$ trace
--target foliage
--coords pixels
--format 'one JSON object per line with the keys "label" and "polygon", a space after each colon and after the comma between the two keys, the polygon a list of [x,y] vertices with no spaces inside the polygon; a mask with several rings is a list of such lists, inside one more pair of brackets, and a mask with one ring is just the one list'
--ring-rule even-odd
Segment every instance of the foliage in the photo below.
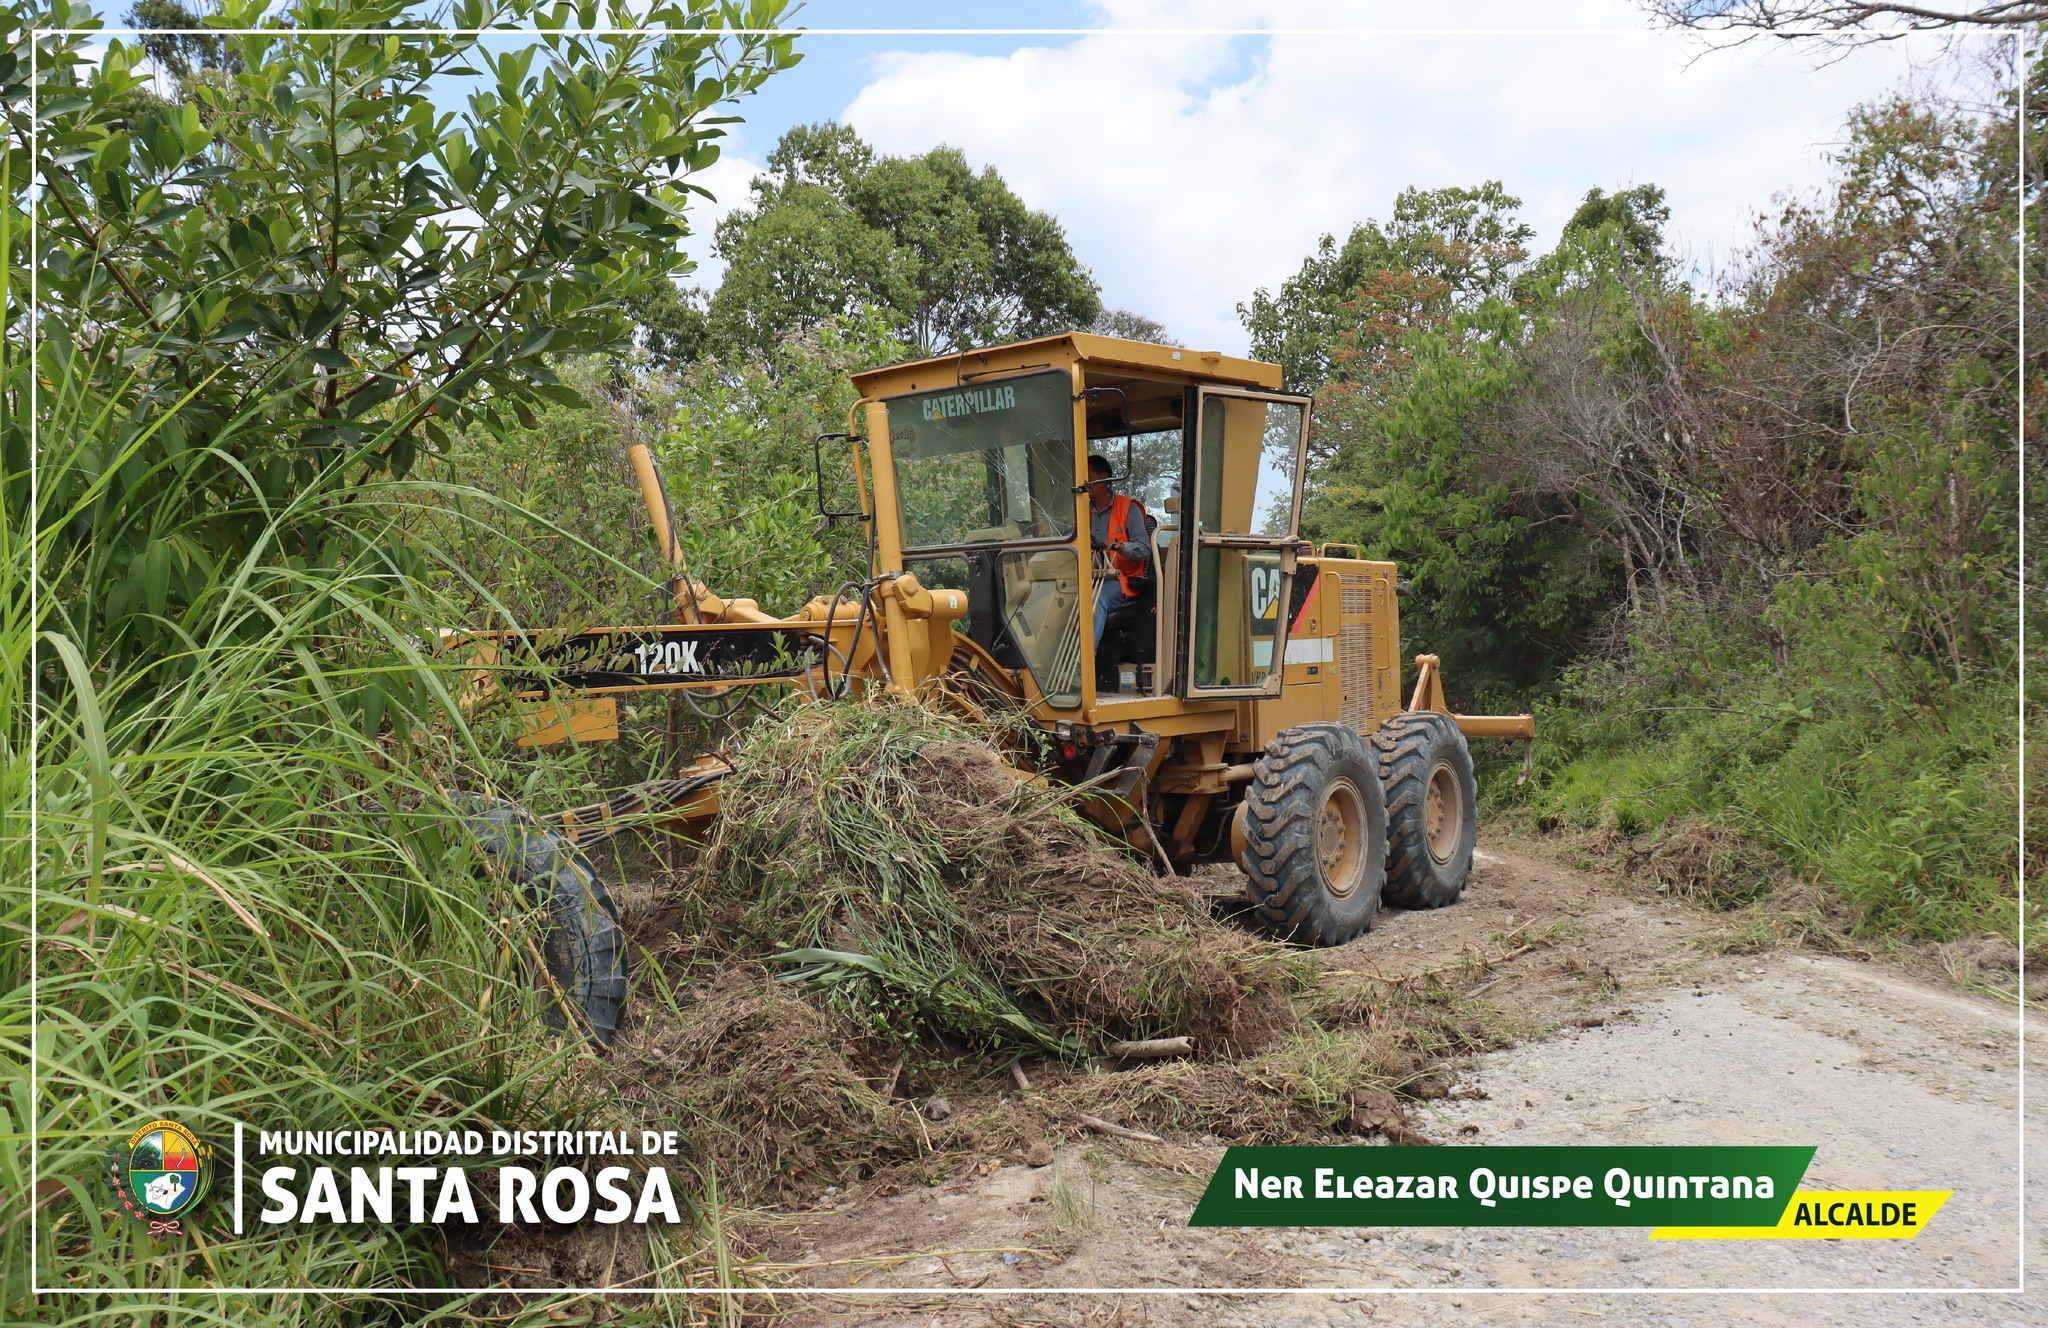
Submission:
{"label": "foliage", "polygon": [[[648,445],[663,477],[680,549],[693,575],[724,597],[753,597],[774,613],[788,613],[847,579],[865,577],[868,558],[864,525],[851,521],[827,529],[818,514],[812,439],[842,429],[857,398],[847,374],[906,354],[877,315],[870,314],[791,337],[768,354],[728,366],[707,359],[667,374],[647,355],[563,363],[558,370],[590,405],[543,407],[530,427],[465,435],[449,477],[460,474],[489,497],[434,512],[421,537],[456,552],[449,583],[468,585],[468,624],[562,625],[578,621],[660,620],[668,616],[667,571],[625,452],[635,441]],[[856,506],[843,445],[824,451],[828,503],[838,509]],[[506,509],[537,513],[549,523],[508,548],[491,513]]]}
{"label": "foliage", "polygon": [[207,17],[219,11],[211,5],[197,12],[175,0],[138,0],[126,14],[127,25],[142,30],[136,38],[153,62],[180,85],[199,71],[221,71],[230,68],[231,58],[225,39],[203,33]]}
{"label": "foliage", "polygon": [[1684,818],[1710,816],[1775,849],[1795,872],[1840,888],[1866,930],[1945,940],[2015,924],[2017,770],[2011,724],[2017,696],[2010,676],[1930,693],[1917,690],[1911,664],[1889,649],[1881,605],[1839,584],[1786,583],[1784,610],[1804,624],[1790,641],[1790,666],[1782,677],[1766,644],[1729,633],[1694,604],[1637,615],[1626,656],[1583,663],[1567,673],[1559,700],[1539,705],[1538,767],[1526,802],[1540,825],[1641,835]]}
{"label": "foliage", "polygon": [[1490,418],[1527,385],[1519,355],[1524,315],[1498,298],[1455,320],[1453,334],[1429,333],[1415,339],[1405,393],[1383,414],[1375,414],[1360,396],[1332,386],[1317,396],[1330,433],[1375,435],[1367,445],[1338,449],[1318,464],[1303,526],[1312,538],[1360,541],[1368,556],[1398,561],[1416,588],[1401,610],[1407,648],[1443,654],[1452,686],[1482,702],[1513,705],[1554,678],[1585,643],[1588,627],[1608,604],[1613,568],[1552,503],[1539,501],[1474,469],[1472,423]]}
{"label": "foliage", "polygon": [[[169,1113],[224,1149],[238,1120],[255,1128],[459,1128],[599,1119],[558,1085],[569,1048],[547,1041],[535,986],[515,960],[533,938],[527,904],[482,872],[458,831],[447,787],[494,783],[510,727],[456,703],[453,675],[426,654],[408,622],[438,607],[386,554],[420,482],[372,483],[329,519],[340,554],[331,568],[277,561],[275,526],[204,570],[203,588],[179,619],[176,654],[111,665],[82,647],[75,623],[88,612],[54,578],[63,531],[92,507],[121,522],[152,496],[116,482],[124,421],[64,349],[47,341],[33,364],[15,334],[0,340],[0,403],[12,428],[31,373],[40,374],[41,492],[69,496],[39,513],[10,502],[0,539],[0,913],[14,935],[41,938],[0,952],[0,1091],[10,1111],[10,1145],[0,1155],[7,1319],[32,1322],[50,1310],[28,1293],[31,1251],[40,1284],[76,1288],[326,1285],[355,1295],[293,1302],[310,1321],[460,1319],[466,1300],[405,1301],[407,1287],[448,1284],[438,1231],[319,1225],[287,1241],[237,1241],[218,1205],[186,1220],[200,1235],[166,1243],[118,1213],[95,1173],[105,1147],[146,1119]],[[62,1301],[78,1322],[124,1314],[133,1302],[110,1294]],[[0,216],[0,264],[11,292],[23,275],[11,245],[24,218]],[[151,1311],[167,1324],[215,1318],[218,1304],[185,1298]],[[10,498],[27,488],[12,464],[0,478]],[[39,1208],[31,1238],[24,1201]]]}
{"label": "foliage", "polygon": [[[1562,229],[1563,241],[1605,234],[1617,248],[1615,266],[1641,273],[1663,273],[1672,262],[1663,252],[1663,233],[1670,216],[1664,189],[1647,183],[1609,194],[1598,188],[1589,190]],[[1562,242],[1552,262],[1537,264],[1537,273],[1554,279],[1561,274],[1554,271],[1559,262],[1569,263],[1573,252],[1571,244]],[[1523,294],[1526,299],[1537,294],[1524,279]]]}
{"label": "foliage", "polygon": [[[473,1312],[473,1299],[408,1297],[408,1288],[449,1282],[445,1241],[432,1229],[313,1228],[290,1241],[242,1243],[199,1214],[200,1241],[168,1245],[109,1215],[95,1159],[120,1129],[169,1111],[221,1145],[233,1119],[259,1127],[623,1124],[566,1079],[576,1047],[549,1039],[526,964],[538,920],[464,842],[453,789],[502,789],[546,806],[588,773],[583,755],[515,768],[511,717],[457,700],[461,677],[426,644],[478,600],[504,602],[503,564],[526,572],[577,520],[536,521],[494,495],[423,479],[412,458],[579,402],[550,357],[620,347],[629,303],[679,265],[687,175],[716,152],[716,109],[792,59],[786,39],[723,37],[711,28],[772,25],[782,5],[703,3],[603,15],[618,29],[600,41],[558,32],[515,48],[425,30],[343,37],[290,28],[596,23],[601,11],[494,5],[221,7],[222,21],[260,31],[130,44],[29,31],[24,9],[1,17],[0,96],[9,118],[0,231],[6,325],[0,344],[0,656],[0,910],[15,933],[41,936],[0,956],[0,1087],[15,1126],[4,1167],[5,1318],[47,1315],[27,1289],[31,1247],[40,1281],[78,1288],[327,1285],[353,1294],[293,1301],[286,1314],[312,1320],[426,1322]],[[133,1303],[111,1294],[63,1302],[80,1321],[127,1314]],[[694,1232],[662,1234],[659,1282],[674,1285]],[[191,1298],[151,1311],[166,1322],[219,1318],[223,1302]],[[32,16],[37,25],[90,28],[92,15],[60,3]],[[37,233],[41,300],[31,313],[23,236]],[[28,41],[36,40],[43,83],[28,86]],[[437,109],[466,80],[467,110]],[[28,159],[30,96],[41,121]],[[144,18],[183,21],[150,0]]]}
{"label": "foliage", "polygon": [[[188,73],[168,100],[152,93],[143,48],[115,38],[89,48],[87,34],[41,35],[36,220],[41,236],[41,328],[69,376],[83,376],[121,426],[110,435],[124,458],[103,503],[83,508],[51,549],[79,584],[108,587],[77,625],[87,655],[162,649],[212,567],[269,540],[274,556],[330,567],[340,555],[326,503],[294,503],[296,496],[407,474],[419,449],[445,449],[459,427],[501,428],[543,401],[575,402],[547,356],[608,349],[622,338],[624,304],[681,263],[686,176],[716,158],[717,109],[793,61],[788,38],[720,36],[718,22],[773,26],[780,0],[721,6],[713,0],[603,11],[617,31],[601,40],[562,32],[509,48],[429,28],[387,35],[296,35],[290,30],[418,25],[422,6],[399,0],[274,8],[226,0],[218,18],[243,31],[160,52]],[[463,0],[430,16],[457,26],[594,24],[601,11],[556,9],[521,0]],[[3,21],[10,68],[26,69],[29,12],[15,9]],[[15,141],[29,140],[29,88],[6,79],[6,111]],[[57,0],[35,22],[90,28],[89,13]],[[461,112],[437,110],[435,94],[467,80],[473,87]],[[113,461],[93,456],[58,484],[84,484]],[[48,502],[69,509],[80,490],[47,490]],[[22,169],[7,181],[18,206],[31,174]],[[135,488],[155,495],[151,505],[121,502]]]}
{"label": "foliage", "polygon": [[[2014,698],[2019,437],[2012,89],[1987,99],[1998,112],[1930,98],[1880,100],[1853,113],[1829,193],[1787,205],[1711,293],[1679,282],[1662,250],[1663,194],[1653,186],[1588,195],[1550,254],[1502,271],[1485,296],[1461,305],[1439,287],[1437,257],[1410,269],[1339,268],[1326,245],[1272,321],[1252,328],[1293,352],[1319,345],[1330,373],[1317,398],[1321,440],[1304,521],[1314,537],[1354,541],[1402,563],[1417,590],[1402,606],[1407,648],[1443,654],[1452,690],[1481,704],[1539,707],[1544,757],[1529,801],[1547,821],[1639,833],[1692,814],[1720,816],[1849,895],[1866,927],[1943,937],[2012,919],[2014,778],[1995,718]],[[1431,294],[1389,324],[1381,315],[1387,291]],[[1348,299],[1310,292],[1310,278],[1355,281]]]}
{"label": "foliage", "polygon": [[1535,231],[1515,216],[1521,202],[1492,180],[1474,188],[1404,189],[1396,198],[1390,222],[1369,221],[1354,227],[1341,249],[1327,233],[1299,271],[1273,294],[1262,288],[1237,310],[1250,335],[1253,356],[1280,364],[1289,390],[1314,392],[1328,382],[1369,380],[1387,357],[1398,357],[1410,328],[1441,329],[1453,312],[1472,309],[1489,297],[1504,295]]}
{"label": "foliage", "polygon": [[[728,367],[709,362],[698,365],[680,383],[676,414],[659,436],[657,452],[666,473],[683,552],[694,572],[722,592],[756,598],[772,612],[789,613],[844,581],[868,576],[869,553],[865,523],[847,520],[827,528],[817,511],[817,475],[812,444],[817,435],[847,430],[848,413],[859,397],[848,378],[854,371],[907,358],[910,352],[880,315],[871,313],[832,322],[779,344],[767,355]],[[826,503],[835,510],[858,509],[856,479],[844,443],[826,443],[822,456]]]}
{"label": "foliage", "polygon": [[[1477,189],[1403,194],[1392,226],[1355,228],[1347,262],[1319,269],[1323,279],[1356,282],[1321,333],[1331,377],[1317,392],[1305,534],[1363,544],[1370,555],[1399,561],[1418,589],[1402,608],[1409,638],[1457,663],[1449,677],[1466,695],[1504,703],[1546,685],[1583,646],[1611,596],[1613,564],[1573,520],[1571,496],[1535,495],[1484,470],[1491,422],[1529,389],[1527,350],[1549,299],[1614,253],[1615,226],[1569,229],[1559,249],[1532,267],[1523,265],[1528,227],[1513,214],[1518,201],[1492,183]],[[1305,330],[1316,316],[1315,302],[1297,284],[1279,323]],[[1628,195],[1638,209],[1662,197],[1652,186]],[[1601,201],[1590,195],[1582,219]]]}
{"label": "foliage", "polygon": [[975,175],[960,150],[942,146],[914,158],[879,155],[849,128],[828,122],[787,130],[768,159],[769,173],[753,182],[753,205],[728,215],[718,226],[715,251],[729,266],[707,312],[708,347],[724,359],[766,354],[786,336],[871,307],[885,314],[898,338],[922,355],[1090,326],[1101,308],[1095,284],[1073,254],[1056,219],[1026,207],[992,166]]}
{"label": "foliage", "polygon": [[1104,309],[1086,330],[1102,335],[1174,346],[1183,344],[1172,338],[1164,326],[1155,320],[1127,309]]}

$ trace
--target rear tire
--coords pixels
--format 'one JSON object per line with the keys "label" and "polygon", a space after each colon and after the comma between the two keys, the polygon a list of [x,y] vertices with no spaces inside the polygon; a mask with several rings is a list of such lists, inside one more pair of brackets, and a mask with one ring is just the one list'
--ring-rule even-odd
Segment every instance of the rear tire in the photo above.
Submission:
{"label": "rear tire", "polygon": [[1476,843],[1476,784],[1468,744],[1451,717],[1438,712],[1413,711],[1391,717],[1371,740],[1384,789],[1388,840],[1386,902],[1406,909],[1434,909],[1457,903],[1470,875]]}
{"label": "rear tire", "polygon": [[510,803],[489,802],[474,800],[475,811],[464,818],[465,827],[478,845],[502,863],[528,902],[545,909],[546,925],[539,947],[552,984],[546,992],[549,1026],[559,1029],[573,1022],[577,1032],[606,1047],[617,1035],[628,993],[627,955],[616,905],[590,860],[560,833],[543,829],[522,809]]}
{"label": "rear tire", "polygon": [[1386,818],[1379,776],[1364,739],[1346,725],[1315,722],[1288,729],[1267,744],[1246,795],[1243,823],[1245,849],[1239,861],[1248,878],[1253,914],[1263,928],[1280,937],[1314,945],[1340,946],[1369,930],[1379,910],[1385,873]]}

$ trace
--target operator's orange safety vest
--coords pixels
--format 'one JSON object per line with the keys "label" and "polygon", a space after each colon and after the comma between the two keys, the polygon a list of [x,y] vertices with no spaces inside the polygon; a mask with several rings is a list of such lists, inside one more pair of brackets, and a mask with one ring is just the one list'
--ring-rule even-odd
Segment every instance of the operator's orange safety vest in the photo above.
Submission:
{"label": "operator's orange safety vest", "polygon": [[1145,535],[1142,505],[1126,495],[1113,495],[1111,512],[1106,539],[1109,549],[1110,562],[1117,572],[1120,585],[1127,600],[1137,598],[1139,592],[1132,582],[1143,575],[1145,560],[1131,558],[1122,553],[1120,546],[1132,538],[1128,532],[1131,511],[1136,508],[1140,535]]}

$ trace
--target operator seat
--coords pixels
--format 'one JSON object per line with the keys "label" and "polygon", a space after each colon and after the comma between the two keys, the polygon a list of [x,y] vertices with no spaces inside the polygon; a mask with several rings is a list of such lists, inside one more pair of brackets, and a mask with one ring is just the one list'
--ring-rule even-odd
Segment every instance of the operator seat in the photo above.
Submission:
{"label": "operator seat", "polygon": [[1118,666],[1122,664],[1146,665],[1156,662],[1156,588],[1154,579],[1148,578],[1145,583],[1147,587],[1137,600],[1123,605],[1110,613],[1106,620],[1101,641],[1096,650],[1098,689],[1114,691],[1118,685]]}

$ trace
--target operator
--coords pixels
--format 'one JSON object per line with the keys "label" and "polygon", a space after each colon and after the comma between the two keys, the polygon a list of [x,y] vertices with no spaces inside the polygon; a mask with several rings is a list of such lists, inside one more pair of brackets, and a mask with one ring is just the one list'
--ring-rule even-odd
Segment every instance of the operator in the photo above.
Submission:
{"label": "operator", "polygon": [[1115,580],[1102,580],[1094,609],[1094,641],[1099,647],[1108,616],[1123,605],[1137,601],[1150,587],[1153,573],[1150,538],[1156,523],[1140,502],[1126,495],[1112,493],[1110,478],[1114,471],[1109,461],[1100,455],[1091,455],[1087,461],[1092,546],[1105,550],[1116,573]]}

